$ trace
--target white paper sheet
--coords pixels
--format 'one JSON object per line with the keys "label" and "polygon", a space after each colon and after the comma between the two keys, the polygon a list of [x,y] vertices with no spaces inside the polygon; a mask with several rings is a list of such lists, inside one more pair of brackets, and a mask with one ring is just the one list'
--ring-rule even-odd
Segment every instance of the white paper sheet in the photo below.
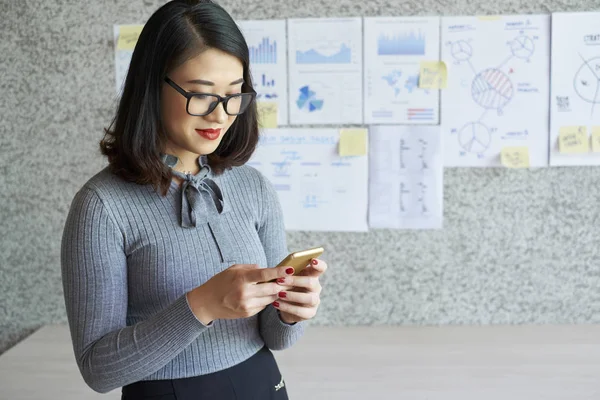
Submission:
{"label": "white paper sheet", "polygon": [[124,83],[129,67],[133,53],[133,50],[123,50],[117,49],[117,41],[118,43],[120,25],[113,25],[113,29],[115,58],[115,89],[119,98],[121,95]]}
{"label": "white paper sheet", "polygon": [[448,67],[448,88],[442,91],[442,105],[441,120],[445,151],[445,167],[465,166],[488,167],[501,165],[500,155],[502,148],[510,146],[528,147],[531,167],[548,166],[549,97],[550,15],[517,15],[492,17],[454,17],[442,18],[442,59]]}
{"label": "white paper sheet", "polygon": [[369,228],[414,229],[441,229],[443,224],[443,159],[440,126],[386,126],[371,126],[370,131],[370,147],[369,168],[370,172],[369,193]]}
{"label": "white paper sheet", "polygon": [[595,131],[600,131],[600,12],[589,13],[558,13],[552,14],[552,36],[551,121],[550,150],[551,165],[559,166],[574,165],[600,165],[600,153],[562,154],[558,151],[558,143],[559,131],[560,127],[585,126],[589,137]]}
{"label": "white paper sheet", "polygon": [[337,152],[339,137],[339,129],[264,129],[257,150],[247,164],[257,169],[267,177],[276,189],[284,212],[286,230],[327,231],[368,231],[367,218],[368,184],[368,163],[367,156],[339,157]]}
{"label": "white paper sheet", "polygon": [[337,18],[321,19],[288,19],[289,99],[290,125],[306,124],[361,124],[363,120],[362,115],[362,18]]}
{"label": "white paper sheet", "polygon": [[421,61],[439,61],[440,53],[440,17],[407,17],[369,17],[364,19],[364,47],[365,61],[364,86],[365,90],[364,113],[366,123],[389,124],[398,123],[435,125],[439,123],[439,90],[423,89],[418,87]]}
{"label": "white paper sheet", "polygon": [[237,22],[244,35],[249,48],[250,56],[250,63],[254,86],[257,93],[257,101],[278,103],[278,125],[288,125],[287,72],[286,20],[247,20]]}

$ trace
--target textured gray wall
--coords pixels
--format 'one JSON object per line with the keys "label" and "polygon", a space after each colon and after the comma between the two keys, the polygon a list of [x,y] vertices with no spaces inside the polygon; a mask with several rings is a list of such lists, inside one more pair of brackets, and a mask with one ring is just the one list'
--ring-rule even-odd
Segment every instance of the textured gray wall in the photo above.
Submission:
{"label": "textured gray wall", "polygon": [[[326,248],[330,270],[324,280],[323,304],[315,324],[434,324],[599,323],[600,315],[598,230],[600,211],[598,207],[600,168],[551,168],[534,171],[514,171],[498,169],[450,169],[445,171],[445,228],[441,231],[374,231],[362,234],[289,233],[289,245],[293,250],[322,243]],[[45,323],[65,322],[59,259],[61,233],[70,202],[77,189],[90,177],[106,165],[96,146],[114,111],[114,88],[113,23],[143,23],[163,1],[153,0],[42,1],[0,0],[0,309],[0,353]],[[414,15],[440,15],[524,13],[598,9],[600,2],[591,0],[551,0],[539,2],[524,0],[473,1],[457,0],[412,0],[403,2],[380,0],[302,0],[302,8],[280,0],[225,0],[221,2],[236,19],[335,16]]]}

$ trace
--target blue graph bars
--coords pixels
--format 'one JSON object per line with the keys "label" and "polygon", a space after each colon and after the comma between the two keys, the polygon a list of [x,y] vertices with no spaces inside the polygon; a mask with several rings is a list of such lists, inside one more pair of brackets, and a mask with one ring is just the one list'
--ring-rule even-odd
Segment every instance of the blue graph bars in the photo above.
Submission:
{"label": "blue graph bars", "polygon": [[392,37],[383,34],[378,37],[378,55],[425,55],[425,36],[420,31],[416,32],[412,31],[401,34],[397,34]]}
{"label": "blue graph bars", "polygon": [[265,87],[271,87],[275,86],[275,80],[273,79],[268,80],[265,74],[262,74],[262,86]]}
{"label": "blue graph bars", "polygon": [[257,46],[249,46],[250,62],[258,64],[277,64],[277,41],[271,42],[269,38],[266,37],[262,39],[262,42]]}

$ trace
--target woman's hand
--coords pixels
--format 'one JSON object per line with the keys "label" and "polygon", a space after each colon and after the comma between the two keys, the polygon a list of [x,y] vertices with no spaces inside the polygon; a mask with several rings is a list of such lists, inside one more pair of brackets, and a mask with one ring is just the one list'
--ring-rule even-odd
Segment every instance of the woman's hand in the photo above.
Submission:
{"label": "woman's hand", "polygon": [[313,259],[308,267],[295,276],[288,276],[282,279],[278,280],[278,284],[285,287],[292,287],[292,290],[282,290],[278,295],[279,298],[273,304],[280,312],[282,321],[289,324],[313,318],[316,314],[320,303],[320,295],[322,288],[319,281],[319,277],[327,270],[327,263],[318,259]]}
{"label": "woman's hand", "polygon": [[188,302],[192,311],[197,318],[206,325],[216,319],[229,319],[246,318],[256,314],[277,299],[278,295],[282,288],[278,283],[268,281],[287,277],[293,274],[294,270],[290,267],[260,268],[256,265],[236,264],[214,276],[204,284],[187,293]]}

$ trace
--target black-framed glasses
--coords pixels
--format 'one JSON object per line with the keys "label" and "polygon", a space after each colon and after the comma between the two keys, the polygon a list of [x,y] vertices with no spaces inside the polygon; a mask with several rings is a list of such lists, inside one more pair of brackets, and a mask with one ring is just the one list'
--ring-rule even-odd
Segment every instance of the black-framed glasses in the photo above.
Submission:
{"label": "black-framed glasses", "polygon": [[223,97],[215,94],[209,93],[187,92],[166,76],[165,81],[187,99],[186,110],[191,116],[204,116],[210,114],[217,107],[219,103],[223,103],[224,110],[228,115],[233,116],[239,115],[245,112],[256,96],[256,92],[240,93]]}

